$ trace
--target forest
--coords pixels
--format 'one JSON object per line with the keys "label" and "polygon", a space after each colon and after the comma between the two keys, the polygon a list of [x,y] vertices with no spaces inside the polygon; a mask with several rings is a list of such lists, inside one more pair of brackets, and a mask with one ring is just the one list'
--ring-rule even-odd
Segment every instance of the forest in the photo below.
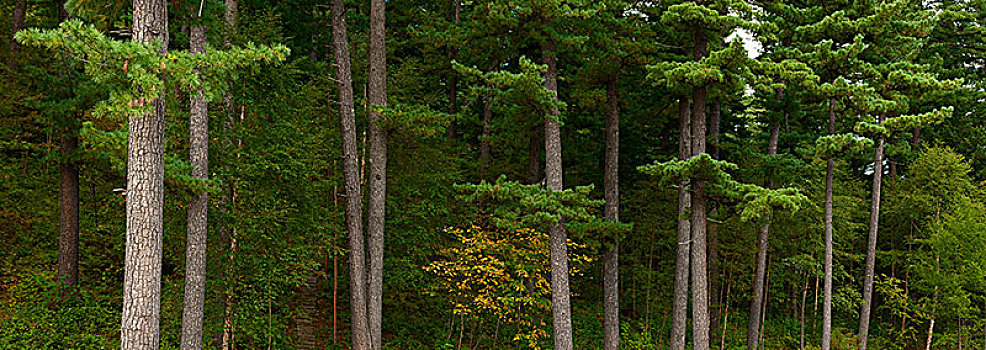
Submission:
{"label": "forest", "polygon": [[246,349],[461,350],[498,349],[886,350],[986,349],[986,0],[280,0],[0,0],[0,89],[0,349]]}

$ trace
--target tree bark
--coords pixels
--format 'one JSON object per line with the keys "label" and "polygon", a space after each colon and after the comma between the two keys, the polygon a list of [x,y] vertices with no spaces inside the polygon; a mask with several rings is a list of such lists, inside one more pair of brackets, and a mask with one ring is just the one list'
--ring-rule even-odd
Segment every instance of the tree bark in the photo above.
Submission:
{"label": "tree bark", "polygon": [[78,255],[79,233],[79,172],[75,162],[75,153],[78,147],[79,138],[76,126],[72,126],[63,130],[64,134],[60,140],[60,152],[63,159],[60,165],[60,202],[59,252],[58,259],[58,279],[64,287],[62,296],[67,297],[75,294],[75,289],[78,285]]}
{"label": "tree bark", "polygon": [[20,44],[12,38],[16,33],[23,29],[25,24],[25,17],[27,4],[27,0],[15,0],[14,5],[14,9],[12,18],[11,37],[8,50],[9,54],[7,60],[8,67],[12,69],[15,67],[15,59],[14,54],[20,51]]}
{"label": "tree bark", "polygon": [[[706,241],[706,212],[705,181],[697,178],[691,178],[691,185],[692,194],[691,201],[691,278],[692,296],[693,350],[709,350],[709,342],[708,293],[706,256],[707,252]],[[706,153],[706,106],[707,90],[705,85],[693,87],[692,142],[691,150],[693,155],[697,156]],[[694,49],[693,54],[696,62],[706,55],[707,41],[700,29],[695,31]]]}
{"label": "tree bark", "polygon": [[[719,235],[718,226],[715,221],[708,223],[708,255],[710,308],[710,334],[715,334],[714,332],[719,329],[720,325],[719,320],[721,306],[720,301],[722,291],[721,289],[719,259]],[[709,118],[708,133],[709,139],[717,140],[720,132],[721,112],[721,101],[716,100],[709,105]],[[715,159],[720,159],[719,153],[719,149],[714,143],[708,146],[710,155]],[[718,216],[718,207],[714,205],[709,212],[712,217]]]}
{"label": "tree bark", "polygon": [[[204,311],[206,272],[208,211],[208,192],[203,190],[193,196],[187,210],[187,243],[183,317],[182,322],[181,350],[202,349],[202,330]],[[192,93],[190,101],[190,162],[193,167],[192,176],[204,180],[208,180],[208,156],[209,152],[208,135],[208,107],[201,89]],[[195,26],[191,28],[190,43],[190,52],[200,54],[205,53],[205,26]]]}
{"label": "tree bark", "polygon": [[[691,234],[689,212],[691,205],[690,200],[691,196],[688,190],[688,180],[679,182],[678,199],[678,225],[673,300],[671,337],[669,342],[671,350],[684,350],[686,345],[688,293],[690,261],[690,248]],[[691,157],[691,115],[689,98],[685,96],[679,96],[678,110],[680,122],[679,158],[683,160]]]}
{"label": "tree bark", "polygon": [[364,257],[361,202],[360,176],[356,138],[356,130],[348,35],[345,20],[345,6],[343,0],[333,0],[331,16],[336,79],[338,86],[338,99],[340,106],[340,129],[342,145],[346,225],[349,238],[349,266],[352,349],[357,350],[371,350],[371,342],[367,316],[365,261]]}
{"label": "tree bark", "polygon": [[[165,117],[164,90],[152,103],[154,112],[132,114],[129,119],[129,128],[126,201],[126,241],[121,332],[121,349],[158,349],[159,343],[162,237],[163,233],[164,167],[165,142],[164,135]],[[164,0],[143,0],[133,2],[133,37],[138,43],[158,43],[160,55],[166,53],[168,46],[168,27],[167,4]]]}
{"label": "tree bark", "polygon": [[[824,219],[825,233],[824,279],[823,315],[822,336],[822,341],[821,350],[831,350],[831,313],[833,281],[833,198],[834,159],[830,156],[827,161],[825,184]],[[830,98],[829,103],[829,135],[835,134],[835,110],[836,102],[835,98]]]}
{"label": "tree bark", "polygon": [[[878,235],[882,180],[883,166],[882,167],[885,140],[881,137],[878,141],[877,147],[875,151],[871,206],[871,211],[867,249],[866,265],[864,274],[863,295],[863,300],[861,306],[859,326],[859,350],[866,350],[867,344],[872,302],[873,282],[875,266],[876,250]],[[882,122],[885,118],[885,115],[880,114],[878,122]]]}
{"label": "tree bark", "polygon": [[[368,289],[368,320],[373,350],[381,350],[382,324],[383,264],[386,210],[387,162],[387,129],[383,124],[386,118],[372,108],[369,114],[370,124],[370,179],[368,184],[367,239],[369,258]],[[385,106],[387,102],[387,81],[385,9],[386,4],[385,0],[371,0],[370,17],[369,71],[368,100],[371,108]]]}
{"label": "tree bark", "polygon": [[[563,218],[559,217],[560,222],[549,230],[551,270],[552,308],[554,327],[554,350],[573,350],[573,335],[571,314],[566,230],[563,223]],[[545,121],[544,137],[545,141],[545,170],[547,187],[555,191],[562,191],[563,185],[562,150],[559,119],[559,111],[552,107],[549,111],[549,116]],[[545,77],[544,87],[553,93],[552,98],[557,101],[557,60],[554,42],[549,37],[541,45],[543,61],[547,66]],[[544,26],[548,28],[552,25],[550,21],[545,21]]]}
{"label": "tree bark", "polygon": [[[458,72],[452,71],[449,77],[449,104],[449,114],[454,115],[458,112]],[[453,0],[453,20],[457,28],[460,21],[461,5],[461,0]],[[456,121],[454,118],[450,123],[447,132],[447,138],[450,140],[454,140],[456,135]],[[458,47],[452,46],[450,54],[450,60],[454,61],[457,57]]]}
{"label": "tree bark", "polygon": [[[604,188],[604,215],[607,220],[619,222],[619,97],[619,73],[612,75],[607,85],[607,96],[608,106],[605,123],[606,144],[605,151]],[[614,237],[604,252],[604,274],[603,278],[604,300],[604,350],[619,350],[619,328],[619,239]]]}
{"label": "tree bark", "polygon": [[[765,284],[765,278],[767,266],[768,244],[769,230],[771,222],[771,214],[768,214],[763,228],[759,231],[757,243],[757,262],[754,283],[752,289],[752,296],[749,313],[749,320],[747,334],[747,348],[750,350],[756,350],[758,346],[760,337],[761,310],[763,307],[763,303]],[[767,155],[771,158],[777,155],[777,148],[780,126],[780,122],[775,122],[772,126],[768,146]],[[774,185],[772,180],[767,180],[767,188],[773,189]]]}

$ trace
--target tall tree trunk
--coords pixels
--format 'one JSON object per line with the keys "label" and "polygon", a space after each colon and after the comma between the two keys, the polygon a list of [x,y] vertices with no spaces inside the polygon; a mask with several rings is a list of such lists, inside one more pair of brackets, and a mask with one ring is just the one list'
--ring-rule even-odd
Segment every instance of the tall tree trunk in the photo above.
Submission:
{"label": "tall tree trunk", "polygon": [[[79,144],[78,128],[76,116],[73,114],[70,118],[69,126],[64,129],[60,141],[60,153],[63,158],[60,168],[60,213],[58,271],[58,280],[63,284],[62,297],[67,297],[75,294],[75,289],[78,285],[79,206],[79,174],[75,159],[75,153]],[[60,23],[67,19],[67,13],[64,7],[65,0],[58,1]]]}
{"label": "tall tree trunk", "polygon": [[[678,199],[678,224],[674,283],[671,338],[669,342],[671,350],[684,350],[686,345],[688,293],[690,261],[690,248],[691,234],[689,214],[691,196],[688,190],[688,180],[679,182]],[[683,160],[691,157],[691,115],[689,98],[685,96],[679,96],[678,110],[680,122],[679,158]]]}
{"label": "tall tree trunk", "polygon": [[[567,255],[567,234],[563,222],[563,218],[559,217],[560,222],[549,230],[551,270],[552,308],[554,327],[554,350],[573,350],[573,336],[570,301],[569,274]],[[552,108],[549,112],[549,116],[545,121],[544,137],[545,141],[545,170],[547,187],[555,191],[561,191],[563,186],[562,151],[560,125],[557,120],[560,114],[556,108]],[[547,67],[544,84],[545,88],[553,93],[552,99],[557,100],[557,62],[555,46],[554,42],[549,38],[542,42],[542,50],[543,60]],[[545,21],[544,28],[551,27],[551,21]]]}
{"label": "tall tree trunk", "polygon": [[[387,128],[380,123],[386,122],[384,116],[372,109],[369,114],[370,124],[370,177],[368,185],[367,240],[369,259],[368,288],[368,320],[373,350],[381,350],[382,324],[383,264],[386,210],[387,166]],[[387,105],[387,81],[385,9],[386,4],[385,0],[371,0],[370,19],[369,72],[368,98],[371,108],[380,107]]]}
{"label": "tall tree trunk", "polygon": [[[126,201],[126,242],[121,333],[121,349],[157,349],[159,344],[160,299],[163,222],[165,140],[164,135],[165,117],[164,90],[152,103],[154,112],[133,114],[129,117],[129,128]],[[143,0],[133,2],[133,37],[136,42],[149,43],[160,42],[159,53],[166,54],[168,45],[168,27],[167,4],[165,0]]]}
{"label": "tall tree trunk", "polygon": [[62,296],[66,297],[75,294],[74,290],[78,285],[78,255],[79,233],[79,172],[75,162],[75,155],[79,141],[77,127],[73,125],[65,129],[60,141],[60,152],[63,158],[60,168],[61,181],[60,186],[60,217],[58,267],[58,279],[64,286]]}
{"label": "tall tree trunk", "polygon": [[[768,245],[769,231],[772,215],[768,214],[764,226],[759,232],[757,242],[757,262],[755,274],[755,278],[752,290],[752,296],[749,313],[749,320],[747,334],[747,348],[750,350],[756,350],[758,346],[760,337],[761,310],[763,307],[763,303],[765,284],[765,278],[767,266]],[[768,146],[767,154],[770,159],[777,155],[777,148],[780,126],[780,122],[775,122],[772,126]],[[774,186],[772,180],[767,180],[767,188],[772,189]]]}
{"label": "tall tree trunk", "polygon": [[11,37],[9,44],[9,47],[7,61],[8,67],[12,69],[15,67],[15,53],[19,52],[20,48],[19,43],[12,38],[16,33],[23,29],[25,24],[25,16],[27,4],[27,0],[15,0],[14,5],[14,9],[12,18]]}
{"label": "tall tree trunk", "polygon": [[[203,190],[193,196],[187,210],[187,243],[183,317],[182,322],[181,350],[202,349],[202,331],[204,311],[206,268],[208,212],[208,192]],[[190,101],[190,162],[193,167],[192,176],[204,180],[208,180],[208,157],[209,153],[208,134],[208,105],[205,100],[202,89],[192,93]],[[205,26],[198,25],[191,28],[190,49],[192,53],[201,54],[205,52]]]}
{"label": "tall tree trunk", "polygon": [[489,180],[489,175],[491,152],[490,142],[492,118],[492,96],[488,95],[483,97],[484,110],[483,111],[483,118],[482,133],[480,138],[481,178],[484,180]]}
{"label": "tall tree trunk", "polygon": [[[859,350],[866,350],[867,344],[872,302],[873,282],[875,266],[876,250],[878,235],[881,194],[882,177],[883,169],[884,138],[881,137],[878,141],[874,159],[874,168],[872,190],[871,211],[867,249],[866,265],[864,274],[863,293],[863,301],[861,305],[859,328]],[[885,118],[885,114],[880,114],[878,122],[882,122]]]}
{"label": "tall tree trunk", "polygon": [[356,130],[348,35],[345,20],[345,6],[343,0],[333,0],[331,16],[336,79],[338,86],[338,99],[340,106],[340,129],[342,145],[346,226],[349,238],[349,264],[351,324],[351,343],[354,350],[371,350],[371,342],[367,316],[365,260],[364,256],[361,203],[360,175],[356,139]]}
{"label": "tall tree trunk", "polygon": [[[822,341],[821,350],[831,350],[831,313],[833,281],[833,198],[834,159],[830,156],[827,161],[825,184],[824,219],[825,233],[824,282],[823,313],[822,336]],[[835,98],[830,98],[829,103],[829,135],[835,134],[835,112],[836,102]]]}
{"label": "tall tree trunk", "polygon": [[[708,290],[706,256],[707,252],[706,241],[706,209],[705,184],[704,180],[692,177],[691,182],[692,195],[691,200],[691,280],[692,296],[693,350],[709,350]],[[691,150],[694,157],[706,153],[706,106],[707,90],[705,85],[693,87],[693,104]],[[695,31],[694,49],[693,54],[696,61],[704,57],[706,53],[707,40],[700,29]]]}
{"label": "tall tree trunk", "polygon": [[[449,75],[449,114],[453,115],[458,112],[458,73],[454,71]],[[461,5],[461,0],[453,0],[453,20],[457,28],[460,21]],[[450,123],[447,132],[447,136],[449,140],[454,140],[456,135],[456,128],[457,124],[454,118]],[[450,60],[454,61],[457,57],[458,47],[452,46],[450,54]]]}
{"label": "tall tree trunk", "polygon": [[[228,243],[229,256],[227,260],[230,266],[221,268],[221,273],[227,283],[224,298],[224,307],[221,335],[216,337],[220,346],[224,350],[230,349],[230,343],[232,339],[232,286],[229,269],[232,265],[235,255],[237,242],[235,229],[231,228],[228,222],[220,222],[220,234]],[[230,47],[232,43],[232,36],[236,33],[238,10],[238,0],[224,0],[224,22],[223,31],[224,47]],[[234,128],[236,117],[235,106],[231,93],[227,90],[222,93],[222,101],[226,116],[224,124],[224,138],[223,143],[225,147],[232,148],[240,142],[235,142],[229,136]],[[234,206],[234,198],[236,198],[235,181],[230,181],[224,190],[221,199],[220,209],[226,213],[221,217],[228,217],[232,214]]]}
{"label": "tall tree trunk", "polygon": [[[619,73],[612,75],[607,85],[607,96],[608,106],[605,123],[606,145],[605,149],[604,190],[604,197],[605,201],[604,214],[607,220],[619,222],[619,97]],[[619,238],[614,238],[604,252],[604,274],[603,278],[604,300],[604,350],[619,350],[619,330]]]}
{"label": "tall tree trunk", "polygon": [[[710,333],[713,334],[720,326],[719,319],[721,306],[720,301],[722,291],[721,289],[719,261],[719,234],[717,222],[713,221],[708,223],[708,252],[710,308]],[[717,140],[720,132],[721,114],[721,102],[716,100],[709,105],[709,118],[708,133],[709,139]],[[713,144],[708,145],[710,155],[715,159],[720,159],[719,154],[719,148]],[[713,217],[718,216],[718,208],[714,204],[708,213]]]}

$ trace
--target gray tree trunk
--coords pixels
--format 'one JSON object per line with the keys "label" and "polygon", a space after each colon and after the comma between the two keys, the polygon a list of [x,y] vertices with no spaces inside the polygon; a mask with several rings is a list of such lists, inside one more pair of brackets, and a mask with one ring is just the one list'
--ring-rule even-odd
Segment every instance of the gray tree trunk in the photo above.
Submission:
{"label": "gray tree trunk", "polygon": [[[669,342],[671,350],[684,350],[686,345],[688,293],[690,261],[690,250],[691,232],[689,215],[691,194],[688,190],[688,180],[679,183],[678,200],[678,225],[673,300],[671,337]],[[689,98],[682,95],[679,99],[678,110],[680,121],[680,129],[679,156],[681,160],[691,157],[691,115]]]}
{"label": "gray tree trunk", "polygon": [[[382,115],[371,110],[369,114],[370,122],[370,179],[368,184],[367,241],[369,257],[368,289],[368,320],[373,350],[381,350],[383,275],[386,205],[387,169],[387,130],[385,126],[377,124],[385,121]],[[370,19],[369,72],[368,98],[370,106],[385,106],[387,102],[387,80],[385,12],[386,0],[371,0]]]}
{"label": "gray tree trunk", "polygon": [[25,24],[25,17],[27,4],[26,0],[15,0],[13,14],[12,18],[11,37],[8,50],[9,54],[7,58],[8,67],[12,69],[14,68],[15,53],[19,52],[20,48],[19,43],[12,38],[16,33],[23,29]]}
{"label": "gray tree trunk", "polygon": [[[763,308],[763,303],[765,283],[765,278],[767,266],[768,244],[769,230],[772,216],[768,214],[763,228],[759,231],[757,244],[758,248],[757,257],[757,262],[750,306],[748,327],[747,334],[747,348],[750,350],[756,350],[759,344],[760,334],[761,312]],[[780,126],[780,122],[775,122],[771,129],[767,153],[768,157],[776,157]],[[767,187],[773,189],[773,180],[767,180]]]}
{"label": "gray tree trunk", "polygon": [[[866,350],[867,344],[872,302],[874,272],[875,268],[876,249],[878,236],[883,166],[882,167],[885,140],[881,137],[878,141],[874,159],[874,168],[872,189],[871,210],[867,249],[866,265],[864,274],[863,293],[863,300],[861,306],[859,326],[859,350]],[[885,118],[885,115],[880,114],[878,122],[882,122]]]}
{"label": "gray tree trunk", "polygon": [[[563,223],[559,221],[559,225],[552,226],[549,232],[551,269],[552,305],[554,332],[554,350],[573,350],[573,337],[570,298],[568,261],[567,257],[566,230]],[[545,120],[544,138],[545,144],[545,170],[547,187],[555,191],[561,191],[563,186],[562,151],[560,125],[556,120],[559,116],[559,111],[553,107],[549,112],[550,117]],[[551,97],[557,101],[557,60],[554,42],[549,39],[542,43],[543,62],[547,65],[544,87],[555,94]],[[544,26],[549,27],[553,24],[549,21],[545,21]]]}
{"label": "gray tree trunk", "polygon": [[[709,279],[708,279],[710,302],[710,334],[714,334],[721,326],[719,320],[720,316],[721,300],[720,301],[722,291],[720,279],[719,254],[719,234],[718,227],[715,221],[708,223],[707,233],[708,239],[708,261]],[[708,116],[709,123],[708,128],[708,139],[713,140],[717,139],[720,131],[721,115],[721,101],[716,100],[709,105]],[[710,143],[707,147],[710,155],[715,159],[719,159],[719,148]],[[714,205],[709,211],[709,215],[714,217],[718,215],[718,208]]]}
{"label": "gray tree trunk", "polygon": [[[708,350],[710,341],[708,305],[706,226],[706,199],[704,191],[705,184],[703,180],[694,178],[691,181],[692,196],[691,201],[691,276],[692,300],[693,350]],[[694,156],[706,153],[706,105],[707,91],[705,86],[695,86],[693,90],[693,102],[691,150]],[[707,40],[698,29],[695,33],[695,44],[693,54],[696,61],[704,57],[706,53]]]}
{"label": "gray tree trunk", "polygon": [[[491,155],[491,149],[490,142],[492,118],[492,96],[484,96],[484,102],[483,121],[481,139],[480,137],[481,178],[484,180],[488,180]],[[450,138],[454,137],[450,133]]]}
{"label": "gray tree trunk", "polygon": [[[154,112],[134,114],[129,117],[129,127],[126,202],[126,241],[121,332],[121,348],[125,350],[132,349],[157,349],[159,345],[160,300],[163,221],[165,139],[164,134],[165,118],[164,91],[160,97],[151,102]],[[166,53],[168,45],[168,27],[167,4],[165,0],[143,0],[133,2],[133,39],[142,43],[158,43],[160,54]]]}
{"label": "gray tree trunk", "polygon": [[[604,214],[606,219],[617,222],[619,221],[619,100],[619,73],[612,75],[607,85],[607,98],[608,106],[605,123],[606,144],[605,151],[604,188]],[[619,316],[619,240],[614,238],[604,252],[604,274],[603,278],[604,300],[604,350],[618,350],[620,341]]]}
{"label": "gray tree trunk", "polygon": [[[60,174],[61,178],[60,187],[60,217],[58,267],[58,280],[63,284],[65,292],[73,291],[78,284],[78,254],[79,232],[79,172],[74,160],[74,155],[78,147],[79,138],[74,126],[66,129],[60,141],[60,153],[64,158],[60,166]],[[70,295],[63,292],[63,296]]]}
{"label": "gray tree trunk", "polygon": [[[826,171],[824,214],[825,238],[824,277],[823,315],[822,334],[822,341],[821,350],[831,350],[831,312],[833,283],[832,279],[833,275],[833,192],[834,170],[834,158],[828,157]],[[835,110],[836,102],[835,98],[830,98],[829,103],[829,135],[835,134]]]}
{"label": "gray tree trunk", "polygon": [[[192,197],[187,210],[187,240],[186,265],[181,344],[181,350],[194,350],[202,348],[202,329],[204,312],[206,269],[208,211],[208,192],[202,191]],[[208,107],[201,89],[192,93],[190,101],[190,146],[189,150],[193,176],[204,180],[208,179],[209,152],[208,135],[209,126]],[[205,52],[205,26],[195,26],[191,28],[190,43],[190,52],[200,54]]]}
{"label": "gray tree trunk", "polygon": [[367,317],[365,262],[364,256],[362,222],[360,178],[357,147],[355,118],[348,35],[345,20],[345,6],[343,0],[333,0],[331,14],[335,69],[338,92],[340,127],[342,146],[343,171],[345,198],[346,226],[349,238],[349,266],[352,349],[357,350],[371,350],[371,343]]}

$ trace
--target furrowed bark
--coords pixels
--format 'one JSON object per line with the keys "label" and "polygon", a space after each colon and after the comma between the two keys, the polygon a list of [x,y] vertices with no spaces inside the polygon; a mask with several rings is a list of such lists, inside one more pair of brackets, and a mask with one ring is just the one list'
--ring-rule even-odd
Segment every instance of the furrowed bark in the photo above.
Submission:
{"label": "furrowed bark", "polygon": [[[568,261],[567,257],[566,230],[563,223],[563,219],[559,216],[560,222],[549,230],[551,270],[552,310],[554,325],[554,350],[573,350],[573,338],[570,299]],[[560,125],[556,120],[559,116],[559,111],[554,107],[549,110],[549,117],[545,121],[544,137],[545,141],[545,170],[547,187],[555,191],[561,191],[563,187],[562,152]],[[543,62],[547,65],[544,85],[546,89],[554,93],[552,98],[557,100],[557,61],[554,42],[549,39],[542,43]],[[545,27],[551,26],[551,22],[545,21]]]}
{"label": "furrowed bark", "polygon": [[[708,350],[710,339],[709,329],[707,267],[706,256],[707,252],[706,239],[706,210],[705,181],[697,178],[691,178],[691,185],[692,194],[691,203],[691,269],[693,350]],[[705,85],[693,87],[692,142],[692,155],[697,156],[706,153],[706,108],[707,90]],[[695,44],[693,54],[696,62],[706,55],[707,42],[701,29],[695,31]]]}
{"label": "furrowed bark", "polygon": [[[619,73],[612,76],[607,84],[607,98],[608,106],[605,123],[606,144],[605,151],[604,188],[604,213],[606,220],[619,222],[619,93]],[[618,238],[614,238],[604,252],[604,274],[603,278],[604,300],[604,350],[618,350],[620,341],[619,332],[619,242]]]}
{"label": "furrowed bark", "polygon": [[[832,282],[833,268],[833,193],[834,167],[834,159],[830,156],[827,161],[825,184],[825,201],[824,205],[825,215],[824,219],[825,233],[824,279],[822,339],[821,350],[831,350],[831,312],[833,281]],[[829,103],[829,135],[835,134],[835,110],[836,102],[835,98],[830,98]]]}
{"label": "furrowed bark", "polygon": [[[690,249],[691,233],[689,213],[691,205],[690,199],[691,195],[687,189],[688,181],[686,180],[679,183],[678,198],[678,225],[673,300],[671,337],[669,342],[671,350],[684,350],[686,345],[688,293],[690,261]],[[680,122],[679,158],[683,160],[691,157],[691,115],[689,98],[682,95],[679,99],[678,111]]]}
{"label": "furrowed bark", "polygon": [[383,124],[386,118],[372,108],[385,106],[387,102],[387,81],[385,9],[386,4],[385,0],[371,0],[370,17],[369,72],[368,98],[371,109],[369,116],[370,124],[370,176],[368,185],[367,230],[367,245],[369,258],[367,315],[373,350],[382,350],[382,314],[383,274],[386,207],[387,172],[387,129]]}
{"label": "furrowed bark", "polygon": [[340,129],[342,144],[346,226],[349,238],[349,265],[351,324],[351,343],[354,350],[371,350],[371,343],[367,317],[365,261],[364,256],[361,203],[360,176],[356,138],[356,130],[348,35],[345,20],[345,8],[343,0],[333,0],[331,16],[336,79],[338,86],[338,99],[340,106]]}
{"label": "furrowed bark", "polygon": [[[165,140],[164,135],[165,117],[164,90],[159,97],[150,102],[153,107],[153,112],[131,114],[129,121],[126,203],[126,243],[121,330],[121,348],[125,350],[134,349],[157,349],[159,345],[159,336],[162,242],[163,231],[164,171]],[[167,4],[164,0],[143,0],[133,2],[133,39],[138,42],[158,45],[160,55],[166,53],[168,46],[168,27]]]}
{"label": "furrowed bark", "polygon": [[[187,208],[187,234],[186,263],[183,316],[182,321],[181,350],[202,349],[202,331],[204,312],[207,242],[208,210],[208,192],[203,190],[193,196]],[[208,180],[208,157],[209,153],[208,134],[208,107],[201,89],[192,93],[190,101],[190,162],[193,167],[192,176],[204,180]],[[205,53],[205,26],[195,26],[191,28],[190,43],[190,52],[200,54]]]}

